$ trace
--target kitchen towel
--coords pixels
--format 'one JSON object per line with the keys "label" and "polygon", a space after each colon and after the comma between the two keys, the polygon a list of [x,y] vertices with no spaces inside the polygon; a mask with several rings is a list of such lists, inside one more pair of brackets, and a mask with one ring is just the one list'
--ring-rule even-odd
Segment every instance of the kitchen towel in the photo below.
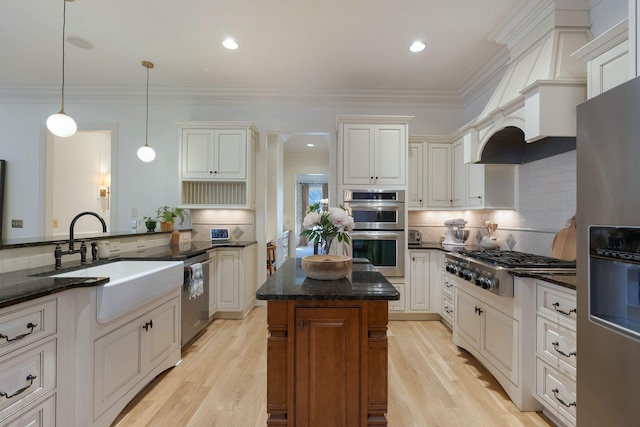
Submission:
{"label": "kitchen towel", "polygon": [[194,299],[203,294],[204,290],[204,283],[201,263],[196,263],[189,266],[189,281],[188,285],[189,295],[189,300]]}

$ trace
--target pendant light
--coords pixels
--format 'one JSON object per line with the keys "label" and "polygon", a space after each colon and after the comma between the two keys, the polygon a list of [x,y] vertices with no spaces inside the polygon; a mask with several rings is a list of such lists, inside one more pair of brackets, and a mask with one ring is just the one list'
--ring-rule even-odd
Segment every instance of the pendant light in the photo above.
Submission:
{"label": "pendant light", "polygon": [[154,160],[156,154],[153,148],[149,147],[148,142],[148,129],[149,95],[149,69],[153,68],[154,64],[148,61],[142,61],[142,66],[147,69],[146,92],[146,121],[145,140],[145,144],[138,149],[137,154],[138,158],[144,162],[150,162]]}
{"label": "pendant light", "polygon": [[74,120],[64,112],[64,84],[65,80],[64,76],[65,70],[65,37],[66,15],[66,1],[71,2],[75,0],[63,0],[64,7],[63,8],[63,20],[62,43],[62,79],[61,102],[61,109],[59,113],[52,114],[46,121],[46,125],[50,132],[59,137],[69,137],[75,134],[77,126]]}

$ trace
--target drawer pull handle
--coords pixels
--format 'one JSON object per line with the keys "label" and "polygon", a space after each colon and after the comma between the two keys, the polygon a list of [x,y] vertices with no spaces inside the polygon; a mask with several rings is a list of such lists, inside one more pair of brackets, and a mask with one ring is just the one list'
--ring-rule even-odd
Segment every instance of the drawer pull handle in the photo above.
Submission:
{"label": "drawer pull handle", "polygon": [[572,356],[577,356],[577,352],[575,351],[573,351],[567,354],[561,350],[558,349],[559,343],[559,342],[555,341],[557,342],[552,342],[552,344],[556,352],[568,358]]}
{"label": "drawer pull handle", "polygon": [[562,404],[567,407],[576,406],[576,402],[575,401],[568,404],[560,398],[558,396],[559,391],[558,388],[553,388],[552,391],[556,400],[557,400]]}
{"label": "drawer pull handle", "polygon": [[551,305],[554,307],[554,310],[564,315],[568,315],[567,316],[571,315],[571,313],[577,313],[577,312],[576,308],[569,310],[569,312],[567,312],[563,310],[558,308],[560,304],[557,302],[556,302]]}
{"label": "drawer pull handle", "polygon": [[12,398],[24,392],[29,388],[30,388],[33,383],[33,380],[37,378],[38,377],[30,374],[26,377],[26,381],[30,381],[29,384],[13,393],[14,394],[8,395],[7,393],[0,391],[0,397],[4,397],[8,399]]}
{"label": "drawer pull handle", "polygon": [[445,312],[448,314],[454,313],[452,312],[454,311],[448,308],[445,308]]}
{"label": "drawer pull handle", "polygon": [[149,328],[153,328],[153,323],[151,319],[148,323],[147,321],[143,326],[143,329],[148,332]]}
{"label": "drawer pull handle", "polygon": [[18,340],[23,338],[33,333],[34,328],[38,326],[38,325],[31,322],[30,322],[25,326],[30,329],[30,331],[26,333],[21,334],[13,338],[8,338],[8,336],[3,334],[0,334],[0,339],[4,339],[7,341],[5,342],[10,342]]}

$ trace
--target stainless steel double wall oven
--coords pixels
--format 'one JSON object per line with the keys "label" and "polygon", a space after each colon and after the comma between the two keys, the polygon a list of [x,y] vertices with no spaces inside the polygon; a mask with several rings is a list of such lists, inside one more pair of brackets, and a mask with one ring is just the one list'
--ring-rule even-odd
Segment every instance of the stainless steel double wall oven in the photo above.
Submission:
{"label": "stainless steel double wall oven", "polygon": [[353,189],[344,191],[344,203],[351,211],[356,226],[351,234],[354,258],[367,258],[386,277],[404,276],[405,230],[405,219],[406,215],[405,206],[404,190],[360,190]]}

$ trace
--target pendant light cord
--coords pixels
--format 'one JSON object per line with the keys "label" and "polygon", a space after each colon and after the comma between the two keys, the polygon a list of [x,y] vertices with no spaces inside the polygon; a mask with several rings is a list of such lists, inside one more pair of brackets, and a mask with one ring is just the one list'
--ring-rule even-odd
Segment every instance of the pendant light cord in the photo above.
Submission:
{"label": "pendant light cord", "polygon": [[62,46],[62,76],[61,99],[61,113],[65,114],[64,113],[64,98],[65,76],[65,39],[66,17],[66,6],[67,0],[63,0],[63,11]]}
{"label": "pendant light cord", "polygon": [[149,103],[149,67],[146,67],[147,74],[146,85],[146,119],[145,140],[145,146],[148,146],[148,135]]}

